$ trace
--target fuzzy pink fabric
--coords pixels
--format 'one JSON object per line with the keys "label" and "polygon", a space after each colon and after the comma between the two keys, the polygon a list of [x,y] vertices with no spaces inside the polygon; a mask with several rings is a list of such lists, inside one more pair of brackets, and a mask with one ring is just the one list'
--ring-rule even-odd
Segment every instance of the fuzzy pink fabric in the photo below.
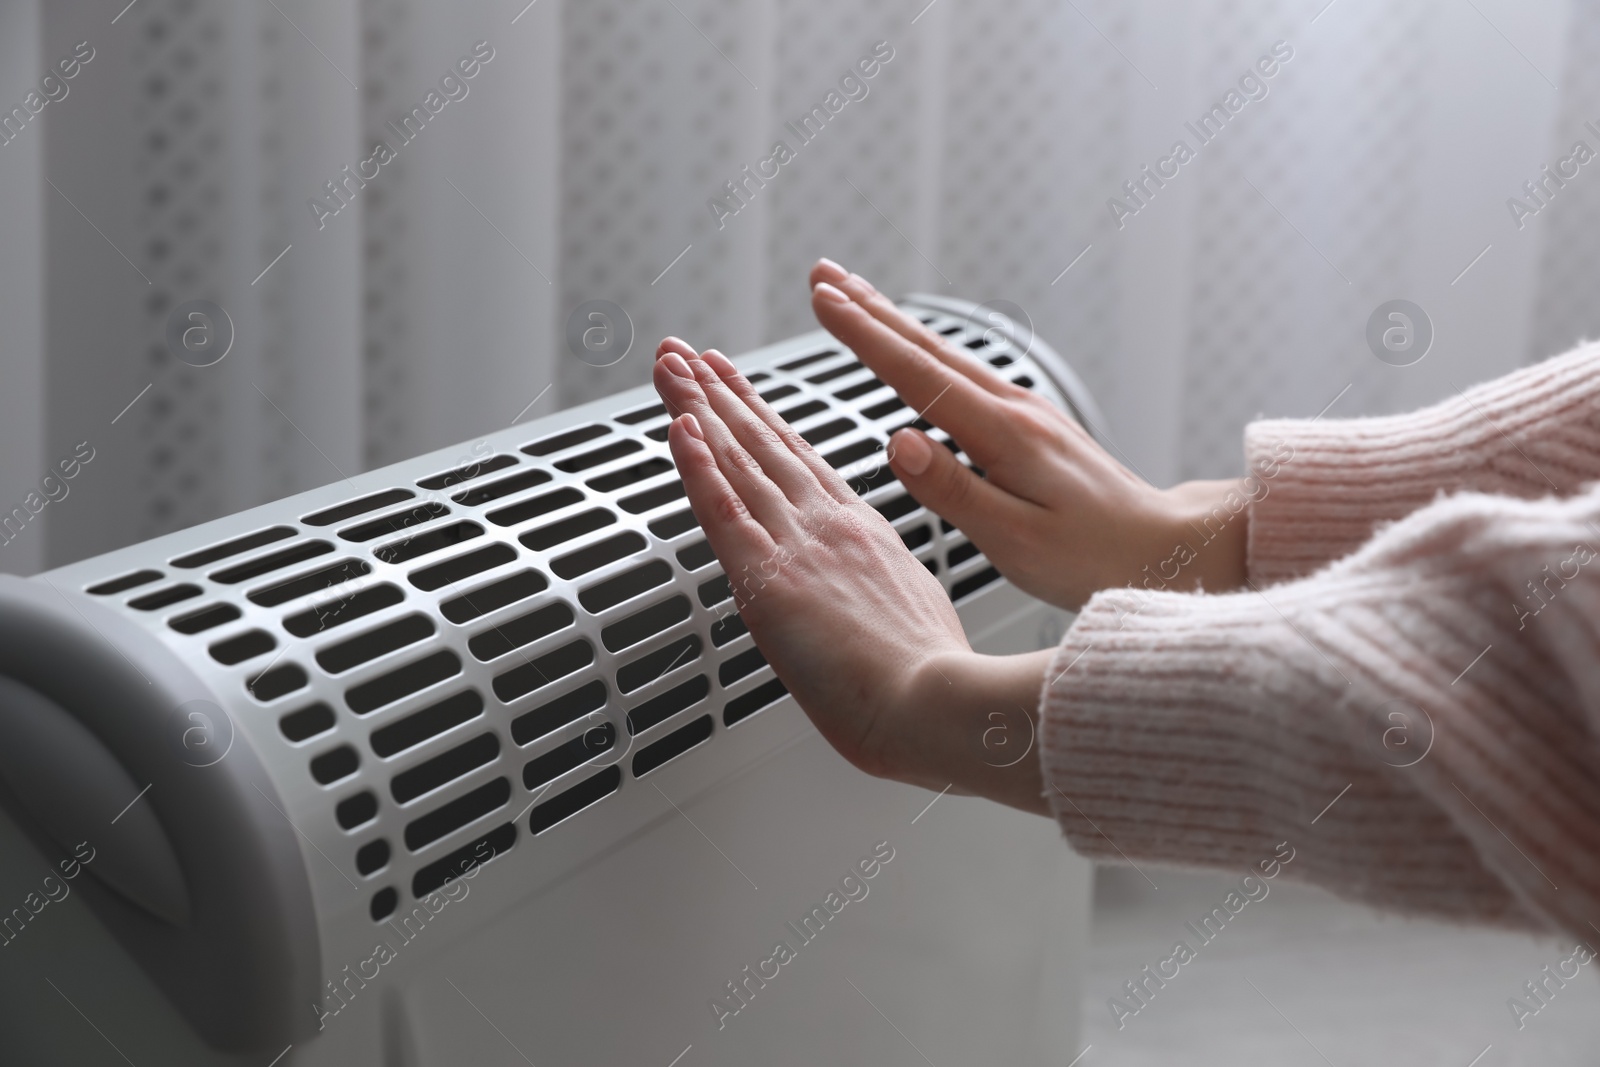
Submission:
{"label": "fuzzy pink fabric", "polygon": [[1095,860],[1246,870],[1288,841],[1298,852],[1289,874],[1384,909],[1596,937],[1600,914],[1600,483],[1600,422],[1600,344],[1590,344],[1408,415],[1368,419],[1259,421],[1246,430],[1246,457],[1256,476],[1247,515],[1249,591],[1218,595],[1162,592],[1159,579],[1094,595],[1066,635],[1045,680],[1040,753],[1051,807],[1072,847]]}

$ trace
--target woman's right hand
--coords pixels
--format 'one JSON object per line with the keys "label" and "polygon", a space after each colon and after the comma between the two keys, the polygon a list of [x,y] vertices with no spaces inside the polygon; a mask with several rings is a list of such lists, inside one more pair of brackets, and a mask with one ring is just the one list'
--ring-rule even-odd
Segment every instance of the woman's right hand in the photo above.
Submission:
{"label": "woman's right hand", "polygon": [[1046,399],[1016,385],[901,310],[863,279],[824,259],[811,271],[813,309],[819,321],[927,421],[947,431],[985,476],[978,477],[943,446],[913,428],[896,432],[887,447],[890,467],[916,500],[960,529],[1010,581],[1040,599],[1074,611],[1098,589],[1143,582],[1165,565],[1159,584],[1170,589],[1230,590],[1244,584],[1245,517],[1225,524],[1211,540],[1198,546],[1191,524],[1205,517],[1239,482],[1189,483],[1165,491],[1150,485],[1112,458],[1075,420]]}

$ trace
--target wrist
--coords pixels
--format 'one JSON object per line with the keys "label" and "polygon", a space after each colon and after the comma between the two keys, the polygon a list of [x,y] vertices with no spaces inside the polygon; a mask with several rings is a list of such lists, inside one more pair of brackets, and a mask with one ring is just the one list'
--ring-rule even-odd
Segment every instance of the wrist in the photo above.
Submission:
{"label": "wrist", "polygon": [[1252,500],[1242,478],[1186,482],[1164,491],[1167,502],[1167,533],[1172,546],[1167,557],[1151,569],[1170,589],[1224,592],[1240,588],[1246,584],[1249,513]]}
{"label": "wrist", "polygon": [[1017,655],[993,656],[968,651],[944,653],[925,660],[916,670],[896,742],[887,758],[888,777],[926,788],[980,796],[1028,811],[1046,814],[1038,752],[1038,706],[1045,671],[1053,649]]}

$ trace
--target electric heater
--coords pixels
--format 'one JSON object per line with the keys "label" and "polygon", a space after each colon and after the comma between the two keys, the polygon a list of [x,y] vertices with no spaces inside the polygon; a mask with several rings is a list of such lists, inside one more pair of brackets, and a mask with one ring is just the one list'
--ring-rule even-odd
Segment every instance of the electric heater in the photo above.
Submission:
{"label": "electric heater", "polygon": [[[28,579],[0,577],[0,891],[0,1059],[7,1063],[102,1062],[286,1065],[580,1064],[1055,1063],[1076,1055],[1076,974],[1087,916],[1088,874],[1049,822],[982,802],[873,780],[849,768],[817,737],[732,610],[728,583],[688,508],[665,444],[668,414],[644,387]],[[893,430],[925,423],[853,356],[819,331],[739,358],[756,387],[898,531],[914,555],[945,585],[976,647],[1012,653],[1057,640],[1066,618],[1011,588],[960,531],[919,507],[882,463]],[[1005,319],[951,299],[913,295],[904,305],[957,346],[1096,427],[1092,402],[1061,357]],[[1031,736],[975,745],[973,759],[1036,758]]]}

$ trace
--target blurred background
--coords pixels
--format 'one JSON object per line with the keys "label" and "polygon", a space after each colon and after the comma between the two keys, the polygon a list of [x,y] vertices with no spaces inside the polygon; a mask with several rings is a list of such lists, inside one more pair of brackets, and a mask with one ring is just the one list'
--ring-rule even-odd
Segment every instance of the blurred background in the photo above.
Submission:
{"label": "blurred background", "polygon": [[[1573,148],[1600,149],[1600,4],[1572,0],[1158,0],[908,0],[866,4],[824,0],[0,0],[0,514],[28,513],[6,527],[0,569],[24,575],[218,516],[646,381],[653,344],[666,332],[734,353],[811,328],[805,270],[826,254],[894,294],[917,290],[1016,303],[1089,383],[1123,460],[1159,484],[1238,471],[1242,425],[1260,415],[1343,417],[1407,409],[1599,334],[1600,167]],[[1291,937],[1262,938],[1300,1004],[1297,1032],[1235,983],[1221,1002],[1177,989],[1162,1030],[1102,1034],[1099,1058],[1279,1051],[1293,1063],[1335,1054],[1340,1042],[1416,1034],[1409,1062],[1506,1062],[1577,1063],[1600,1029],[1587,985],[1526,1034],[1512,1029],[1503,1002],[1555,954],[1533,941],[1388,922],[1302,894],[1291,927],[1385,948],[1309,972]],[[1154,887],[1107,874],[1088,989],[1089,1034],[1109,1025],[1104,1001],[1150,957],[1131,930],[1167,937]],[[574,357],[565,339],[574,309],[597,299],[624,309],[635,339],[627,356],[604,368]],[[225,312],[226,359],[203,367],[180,358],[171,327],[186,304],[204,300]],[[1381,357],[1367,339],[1373,312],[1397,298],[1418,306],[1421,359]],[[42,477],[85,442],[95,453],[64,497],[43,502]],[[876,48],[879,69],[833,111],[827,95]],[[1145,177],[1183,139],[1194,154],[1160,184]],[[781,139],[793,153],[772,178],[749,180]],[[821,105],[830,119],[807,141],[788,127]],[[1424,962],[1397,1006],[1393,961]],[[1217,104],[1227,119],[1207,142],[1189,129]],[[1259,1032],[1228,1026],[1247,1000]]]}

